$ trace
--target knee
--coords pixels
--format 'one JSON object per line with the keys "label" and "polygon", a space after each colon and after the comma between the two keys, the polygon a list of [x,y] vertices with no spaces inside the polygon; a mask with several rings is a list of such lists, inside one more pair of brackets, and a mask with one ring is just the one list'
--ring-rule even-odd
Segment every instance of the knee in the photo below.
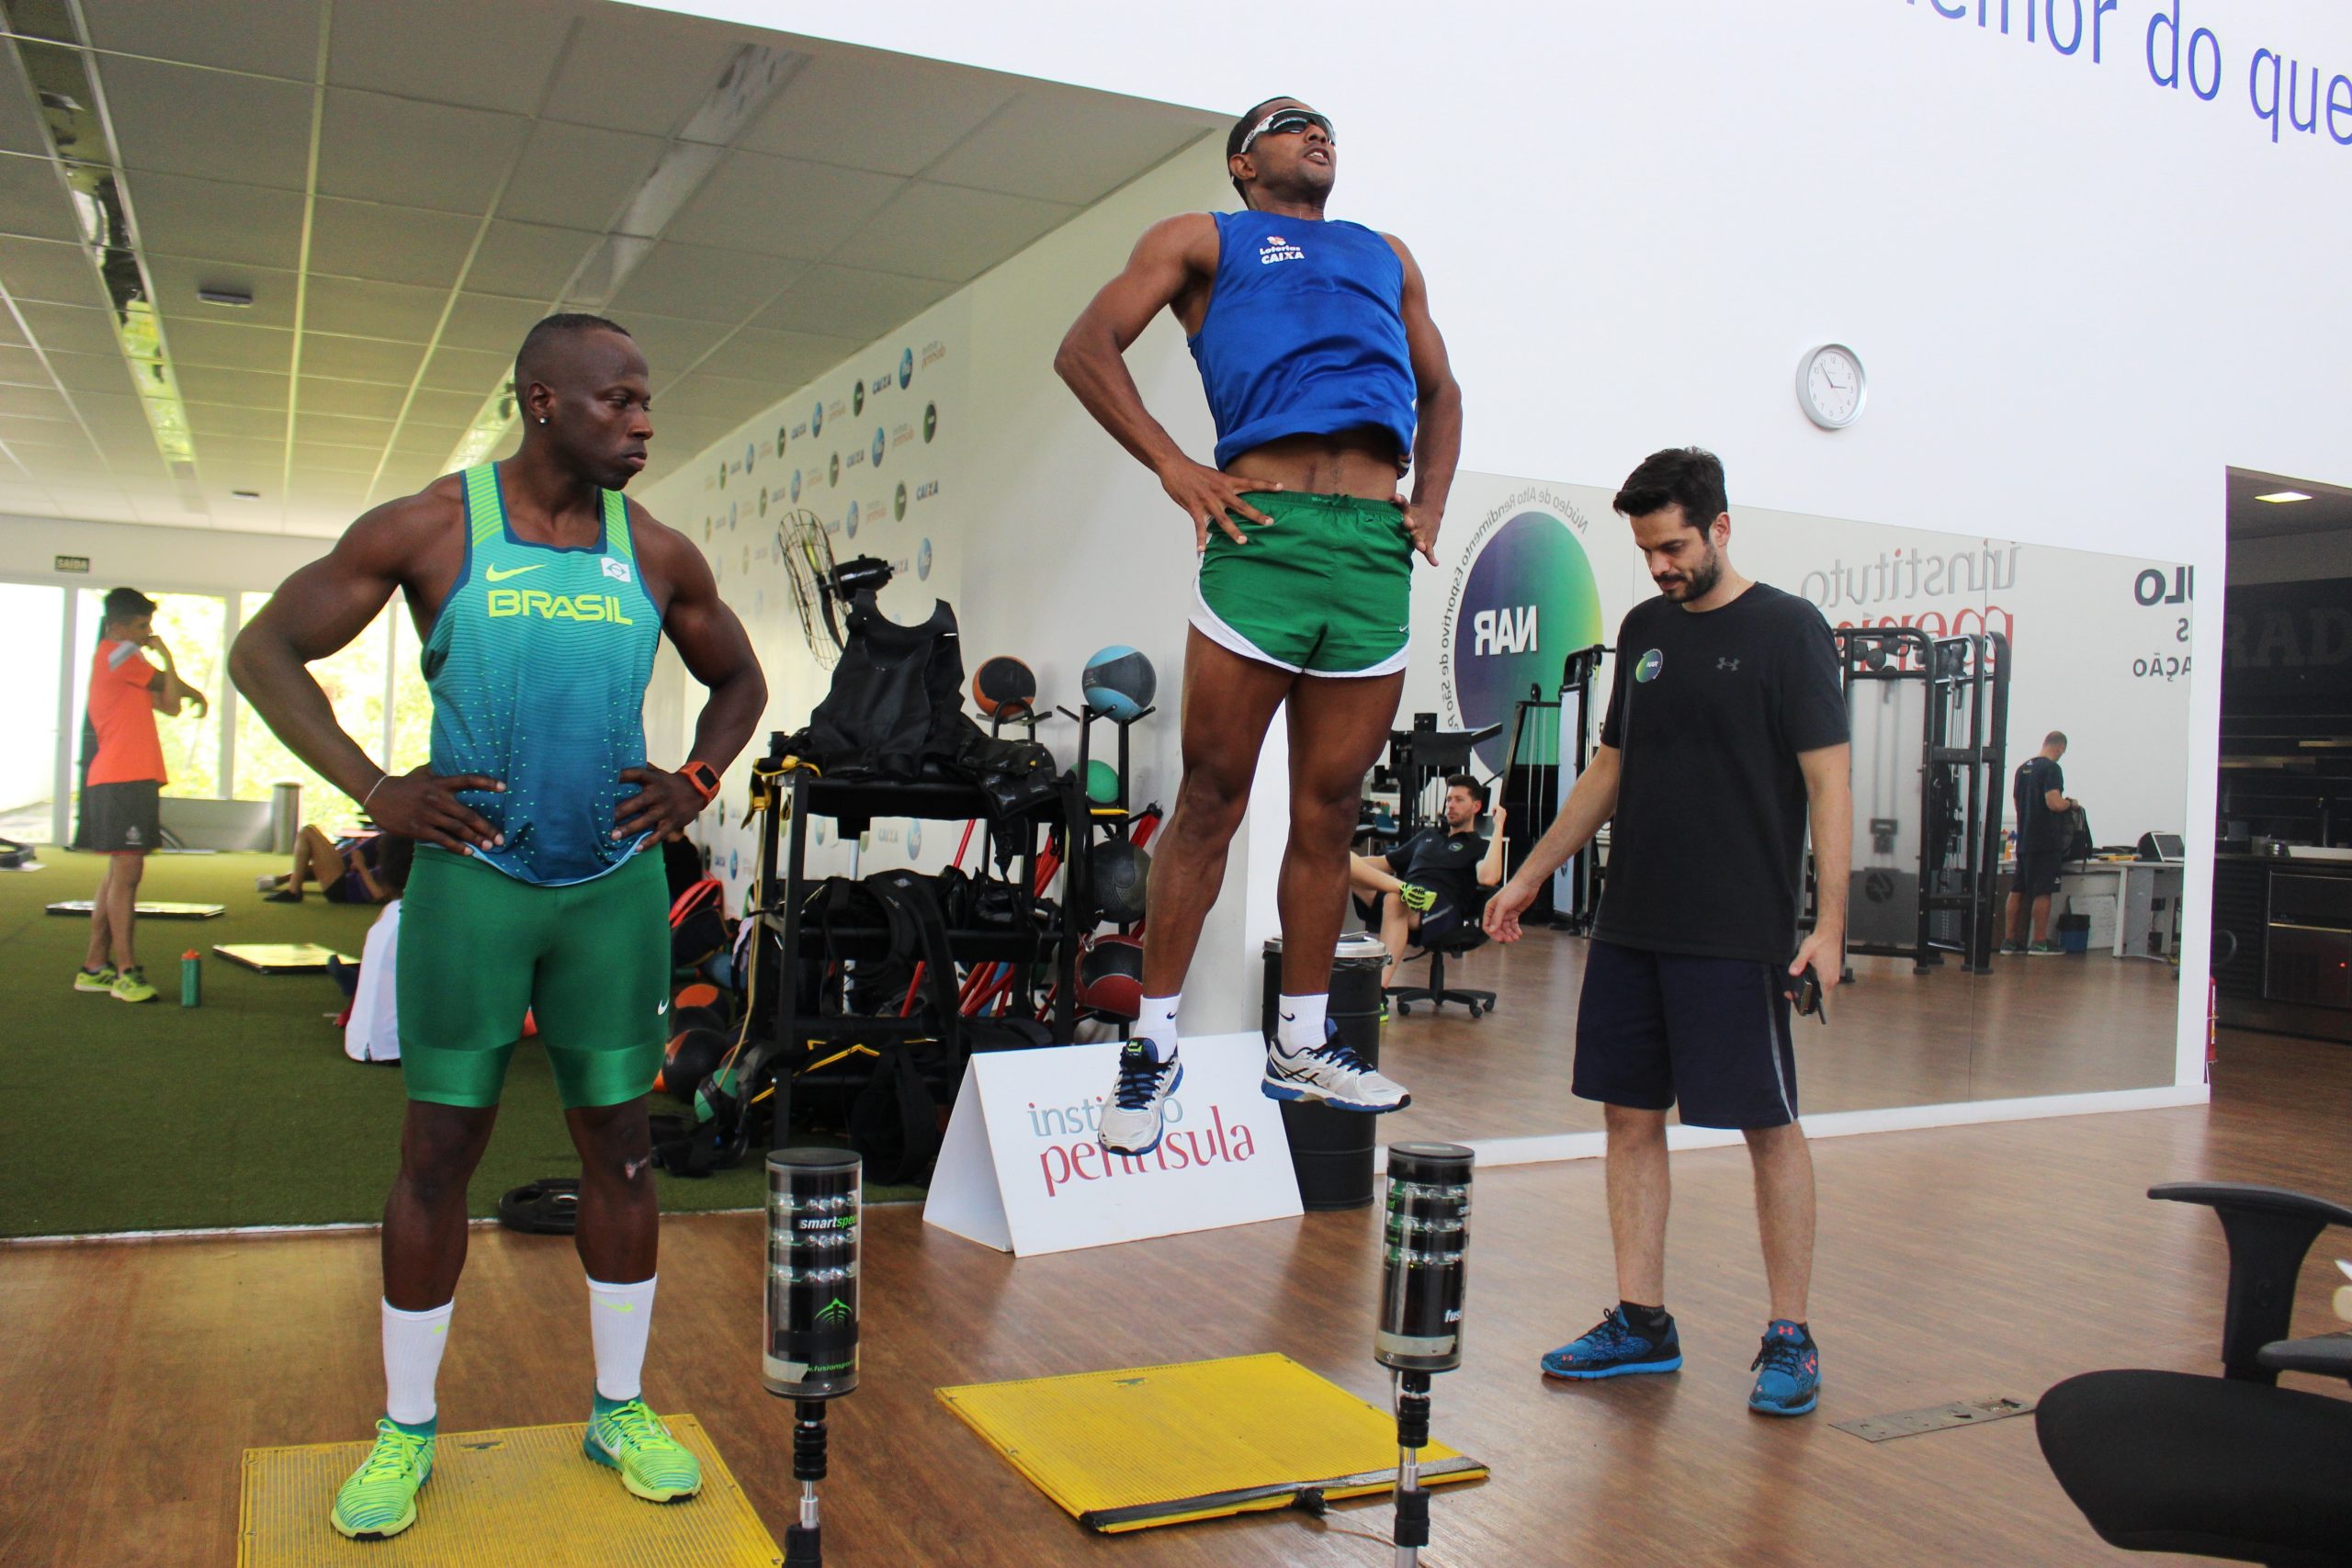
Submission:
{"label": "knee", "polygon": [[1604,1104],[1604,1124],[1608,1139],[1612,1146],[1636,1146],[1663,1145],[1666,1139],[1666,1117],[1664,1112],[1612,1104]]}
{"label": "knee", "polygon": [[1247,808],[1249,791],[1247,780],[1237,781],[1207,770],[1188,770],[1179,788],[1177,810],[1169,825],[1171,832],[1200,843],[1221,844],[1230,840]]}

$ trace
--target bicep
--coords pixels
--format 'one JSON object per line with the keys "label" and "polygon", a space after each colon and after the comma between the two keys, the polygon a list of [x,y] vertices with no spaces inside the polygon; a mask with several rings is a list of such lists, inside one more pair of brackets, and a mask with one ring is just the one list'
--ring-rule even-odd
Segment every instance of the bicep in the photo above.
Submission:
{"label": "bicep", "polygon": [[661,565],[671,584],[671,595],[662,617],[662,628],[694,678],[707,687],[715,687],[741,676],[747,669],[756,677],[759,669],[748,635],[737,615],[719,596],[707,561],[679,535],[667,530],[658,549]]}
{"label": "bicep", "polygon": [[349,529],[328,555],[291,574],[248,624],[247,634],[277,638],[303,663],[323,659],[346,647],[372,623],[399,587],[397,543],[389,525],[371,514]]}
{"label": "bicep", "polygon": [[1070,335],[1075,338],[1091,330],[1106,333],[1122,352],[1142,334],[1157,312],[1172,305],[1198,275],[1201,226],[1211,220],[1193,215],[1156,223],[1139,241],[1124,269],[1093,297],[1073,325]]}

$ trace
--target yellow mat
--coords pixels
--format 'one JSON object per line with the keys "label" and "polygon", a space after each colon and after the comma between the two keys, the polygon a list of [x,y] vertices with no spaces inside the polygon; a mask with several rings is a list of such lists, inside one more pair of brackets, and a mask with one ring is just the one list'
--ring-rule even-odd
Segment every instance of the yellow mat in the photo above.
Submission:
{"label": "yellow mat", "polygon": [[433,1473],[419,1494],[417,1524],[389,1540],[355,1542],[343,1539],[327,1521],[335,1491],[368,1451],[365,1442],[248,1450],[243,1453],[238,1563],[243,1568],[345,1568],[363,1558],[369,1568],[780,1568],[783,1557],[702,1427],[691,1415],[665,1416],[666,1427],[701,1461],[705,1485],[694,1499],[658,1506],[627,1494],[616,1472],[583,1457],[582,1424],[440,1434]]}
{"label": "yellow mat", "polygon": [[[1109,1533],[1289,1506],[1310,1488],[1336,1499],[1388,1490],[1394,1485],[1397,1453],[1394,1417],[1278,1353],[938,1390],[938,1396],[1025,1476],[1088,1529]],[[1486,1467],[1434,1442],[1421,1451],[1424,1484],[1483,1478]]]}

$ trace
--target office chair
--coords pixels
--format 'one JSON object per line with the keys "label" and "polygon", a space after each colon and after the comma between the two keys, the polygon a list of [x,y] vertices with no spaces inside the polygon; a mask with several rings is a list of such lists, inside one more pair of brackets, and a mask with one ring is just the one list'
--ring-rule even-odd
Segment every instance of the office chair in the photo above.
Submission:
{"label": "office chair", "polygon": [[1488,940],[1480,922],[1483,911],[1494,890],[1481,887],[1464,914],[1459,925],[1442,936],[1423,942],[1422,947],[1430,964],[1427,984],[1418,987],[1390,987],[1383,993],[1399,1016],[1409,1016],[1413,1003],[1428,1002],[1434,1013],[1450,1001],[1466,1007],[1473,1020],[1495,1009],[1498,994],[1488,990],[1447,987],[1444,968],[1448,956],[1459,957],[1486,944]]}
{"label": "office chair", "polygon": [[2041,1447],[2058,1481],[2103,1540],[2126,1551],[2177,1552],[2290,1568],[2352,1564],[2352,1401],[2275,1386],[2280,1371],[2352,1379],[2352,1337],[2286,1338],[2298,1274],[2312,1243],[2327,1225],[2352,1227],[2352,1210],[2282,1189],[2239,1183],[2176,1183],[2150,1189],[2151,1199],[2204,1204],[2218,1211],[2231,1255],[2220,1377],[2147,1370],[2095,1371],[2066,1380],[2045,1393],[2034,1416]]}

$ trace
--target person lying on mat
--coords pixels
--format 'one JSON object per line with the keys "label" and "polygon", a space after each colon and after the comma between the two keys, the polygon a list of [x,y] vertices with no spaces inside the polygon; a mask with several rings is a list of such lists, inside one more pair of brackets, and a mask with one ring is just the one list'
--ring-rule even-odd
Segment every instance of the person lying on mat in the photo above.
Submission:
{"label": "person lying on mat", "polygon": [[316,881],[329,902],[383,904],[397,897],[396,888],[378,874],[385,835],[371,834],[336,840],[314,824],[302,827],[294,852],[291,872],[276,878],[274,887],[264,896],[273,902],[300,903],[308,882]]}

